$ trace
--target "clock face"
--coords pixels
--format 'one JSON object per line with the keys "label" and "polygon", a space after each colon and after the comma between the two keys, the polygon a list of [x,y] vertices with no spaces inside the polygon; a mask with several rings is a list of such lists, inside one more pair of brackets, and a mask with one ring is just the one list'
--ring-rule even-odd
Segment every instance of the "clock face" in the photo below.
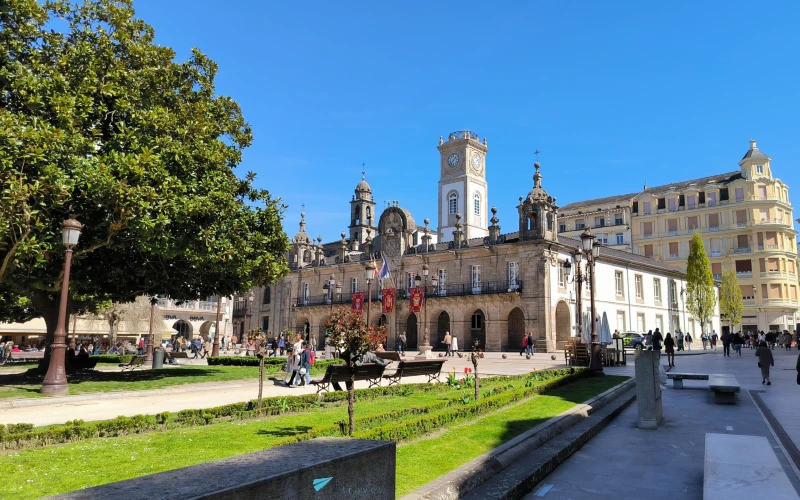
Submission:
{"label": "clock face", "polygon": [[481,157],[479,154],[475,153],[471,158],[472,168],[477,171],[480,171],[482,166]]}
{"label": "clock face", "polygon": [[456,167],[459,163],[459,158],[458,154],[454,153],[453,153],[448,157],[447,162],[450,167]]}

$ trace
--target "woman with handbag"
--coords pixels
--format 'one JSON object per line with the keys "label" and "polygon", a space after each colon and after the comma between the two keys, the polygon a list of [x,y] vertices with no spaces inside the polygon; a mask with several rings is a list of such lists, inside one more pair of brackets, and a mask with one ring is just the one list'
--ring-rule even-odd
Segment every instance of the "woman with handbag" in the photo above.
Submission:
{"label": "woman with handbag", "polygon": [[765,341],[761,341],[758,348],[756,349],[755,356],[759,358],[758,366],[760,367],[762,376],[762,384],[771,385],[770,376],[770,366],[774,366],[774,359],[771,350]]}
{"label": "woman with handbag", "polygon": [[675,342],[672,337],[671,333],[668,332],[664,341],[664,346],[667,357],[669,367],[674,367],[674,359],[675,353],[674,355],[675,349],[674,351]]}

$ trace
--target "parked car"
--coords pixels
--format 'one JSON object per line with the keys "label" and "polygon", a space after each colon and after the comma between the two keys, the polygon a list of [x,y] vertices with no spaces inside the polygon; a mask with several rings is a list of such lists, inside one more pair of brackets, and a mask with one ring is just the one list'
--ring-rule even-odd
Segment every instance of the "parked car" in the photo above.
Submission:
{"label": "parked car", "polygon": [[646,339],[644,335],[636,332],[626,332],[621,335],[621,337],[623,340],[623,345],[625,349],[646,349]]}

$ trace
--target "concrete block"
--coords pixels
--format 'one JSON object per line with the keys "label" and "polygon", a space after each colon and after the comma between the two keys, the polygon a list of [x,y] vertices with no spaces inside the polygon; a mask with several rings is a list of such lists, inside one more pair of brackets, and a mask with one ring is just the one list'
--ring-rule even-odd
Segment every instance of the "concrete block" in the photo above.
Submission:
{"label": "concrete block", "polygon": [[638,428],[656,430],[663,419],[662,399],[659,372],[659,362],[660,352],[641,350],[635,353],[635,372],[638,413]]}
{"label": "concrete block", "polygon": [[59,495],[51,498],[78,500],[110,499],[119,500],[164,500],[193,499],[214,500],[245,500],[268,499],[302,500],[312,498],[316,500],[333,500],[362,498],[395,500],[395,484],[396,447],[394,442],[374,441],[333,438],[319,438],[312,440],[260,451],[185,468],[141,477]]}

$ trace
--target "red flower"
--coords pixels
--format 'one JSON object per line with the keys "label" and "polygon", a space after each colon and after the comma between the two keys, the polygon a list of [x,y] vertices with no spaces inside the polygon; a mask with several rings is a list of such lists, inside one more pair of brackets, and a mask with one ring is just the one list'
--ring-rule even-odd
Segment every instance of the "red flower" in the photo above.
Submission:
{"label": "red flower", "polygon": [[469,368],[467,367],[464,368],[464,372],[465,374],[469,373]]}

